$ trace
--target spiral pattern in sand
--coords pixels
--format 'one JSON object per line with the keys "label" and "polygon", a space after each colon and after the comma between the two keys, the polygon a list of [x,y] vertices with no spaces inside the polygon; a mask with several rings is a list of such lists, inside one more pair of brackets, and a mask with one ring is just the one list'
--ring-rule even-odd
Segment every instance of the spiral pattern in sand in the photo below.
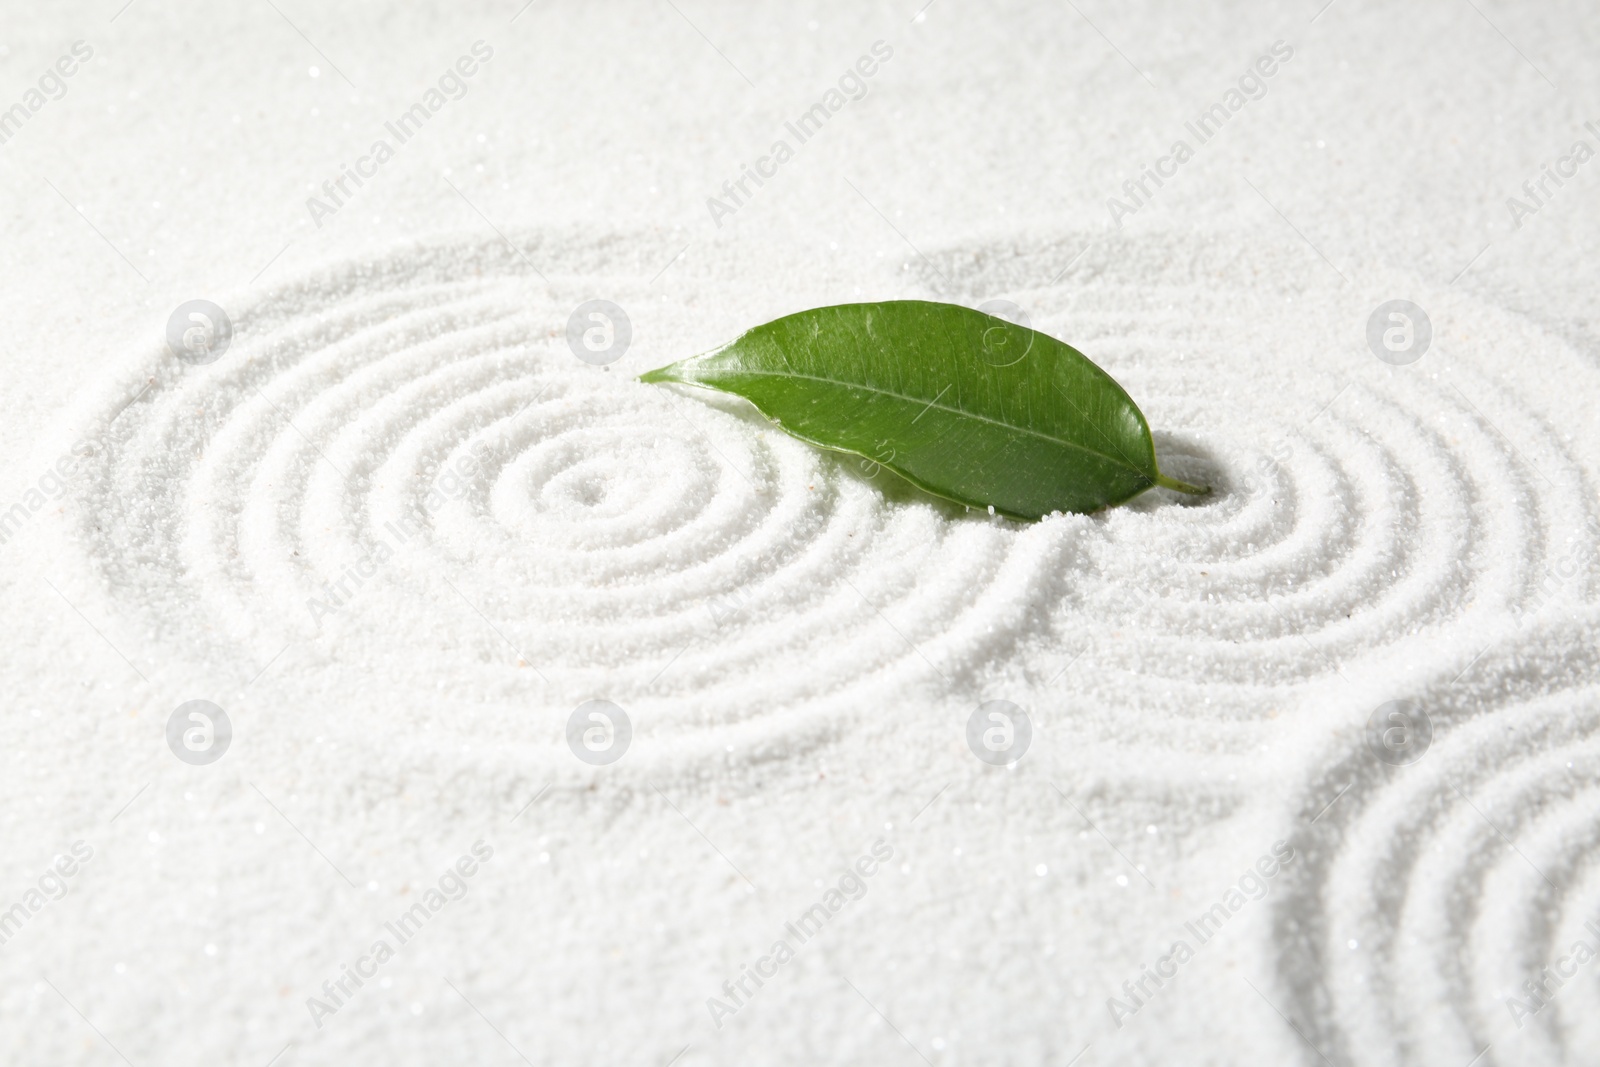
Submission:
{"label": "spiral pattern in sand", "polygon": [[[1367,318],[1381,298],[1353,293],[1303,249],[1204,237],[1082,237],[1010,251],[987,246],[946,253],[923,279],[951,299],[973,302],[1004,295],[1028,310],[1034,326],[1071,342],[1115,375],[1146,412],[1165,469],[1218,490],[1201,501],[1141,500],[1092,518],[1075,548],[1072,577],[1054,618],[1079,701],[1142,709],[1138,722],[1115,720],[1116,737],[1182,748],[1187,742],[1215,746],[1217,717],[1241,723],[1239,751],[1258,745],[1256,722],[1289,704],[1286,691],[1303,684],[1356,676],[1366,661],[1407,640],[1424,659],[1454,657],[1478,622],[1552,611],[1551,602],[1593,602],[1593,570],[1573,558],[1600,528],[1594,486],[1580,458],[1595,443],[1591,417],[1563,400],[1562,377],[1594,374],[1579,352],[1533,324],[1464,296],[1398,276],[1385,284],[1424,303],[1433,317],[1434,344],[1418,363],[1394,367],[1375,358],[1363,337]],[[1540,360],[1507,369],[1503,351],[1538,352]],[[1072,266],[1053,284],[1038,284],[1065,263]]]}
{"label": "spiral pattern in sand", "polygon": [[[228,358],[207,368],[184,367],[162,351],[142,360],[150,386],[126,411],[108,402],[98,416],[109,427],[83,529],[108,583],[170,643],[245,647],[256,664],[294,642],[384,682],[437,684],[477,700],[647,700],[681,722],[734,723],[828,699],[858,684],[953,688],[1006,660],[1020,639],[1042,632],[1059,652],[1050,675],[1084,651],[1067,704],[1144,708],[1118,736],[1167,748],[1217,744],[1216,716],[1235,724],[1241,753],[1292,688],[1349,672],[1404,637],[1444,651],[1472,614],[1523,615],[1545,604],[1551,567],[1596,520],[1569,420],[1547,376],[1583,372],[1563,344],[1533,330],[1547,361],[1526,390],[1481,358],[1533,327],[1488,308],[1435,293],[1438,341],[1427,363],[1394,368],[1359,345],[1360,303],[1302,296],[1315,283],[1274,259],[1284,296],[1235,308],[1245,262],[1235,246],[1197,239],[1136,288],[1117,282],[1117,264],[1155,255],[1146,241],[1101,248],[1052,285],[1012,288],[1039,328],[1072,340],[1127,386],[1155,427],[1164,467],[1217,490],[1192,504],[1159,492],[1103,514],[1020,526],[913,498],[788,438],[737,402],[636,384],[634,373],[707,346],[691,305],[656,294],[638,267],[663,249],[533,240],[538,255],[576,265],[546,282],[503,246],[472,241],[406,248],[246,299]],[[565,345],[566,315],[599,292],[638,313],[628,361],[604,370],[578,361]],[[948,253],[937,296],[974,302],[1013,282],[990,252]],[[759,301],[722,281],[713,293],[734,307]],[[1581,572],[1562,595],[1590,599],[1593,583]]]}
{"label": "spiral pattern in sand", "polygon": [[[1009,646],[1052,581],[1070,532],[1060,523],[1026,528],[921,502],[894,503],[851,465],[796,442],[737,404],[636,383],[637,372],[695,351],[695,312],[655,294],[617,251],[608,258],[588,248],[585,272],[543,281],[501,245],[468,242],[400,249],[389,257],[320,273],[239,306],[233,347],[213,366],[190,368],[159,352],[141,360],[151,385],[125,412],[101,411],[107,443],[98,456],[82,530],[109,586],[171,647],[247,648],[256,664],[292,643],[356,683],[447,685],[453,699],[546,701],[561,705],[601,696],[686,723],[728,724],[810,704],[859,681],[947,688]],[[596,293],[634,311],[634,346],[625,362],[604,369],[577,360],[565,341],[568,313]],[[542,260],[577,254],[533,242]]]}

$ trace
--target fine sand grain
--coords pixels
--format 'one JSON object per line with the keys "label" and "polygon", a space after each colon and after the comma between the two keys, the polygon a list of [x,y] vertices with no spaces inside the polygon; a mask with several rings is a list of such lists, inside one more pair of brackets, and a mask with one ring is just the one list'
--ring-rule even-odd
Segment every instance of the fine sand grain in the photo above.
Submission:
{"label": "fine sand grain", "polygon": [[[82,38],[94,54],[0,149],[12,335],[5,348],[1,576],[12,640],[0,684],[8,741],[0,792],[0,1059],[21,1063],[326,1064],[1582,1064],[1599,1037],[1600,929],[1600,471],[1592,161],[1518,213],[1504,202],[1583,139],[1597,21],[1583,9],[1192,6],[806,9],[631,4],[225,12],[137,3],[14,14],[0,57],[2,106]],[[1110,512],[1017,524],[921,496],[868,464],[811,450],[731,398],[638,383],[635,376],[801,307],[879,297],[1010,303],[1108,369],[1148,415],[1164,471],[1214,488],[1204,499],[1155,491]],[[729,214],[705,204],[829,89],[865,54],[880,57],[862,90]],[[483,59],[448,102],[330,214],[306,206],[465,54]],[[163,334],[171,309],[200,296],[225,309],[234,337],[214,363],[177,360]],[[223,758],[194,766],[168,748],[169,716],[196,698],[224,708],[233,734]],[[1008,767],[973,758],[968,718],[997,699],[1028,714],[1032,744]],[[568,316],[595,298],[626,310],[631,341],[607,366],[574,358]],[[1422,308],[1432,336],[1413,362],[1377,358],[1368,320],[1392,299]],[[623,708],[632,737],[615,763],[579,757],[568,720],[589,700]],[[1205,144],[1184,126],[1265,54],[1283,60]],[[1178,138],[1195,152],[1127,212],[1107,206]]]}

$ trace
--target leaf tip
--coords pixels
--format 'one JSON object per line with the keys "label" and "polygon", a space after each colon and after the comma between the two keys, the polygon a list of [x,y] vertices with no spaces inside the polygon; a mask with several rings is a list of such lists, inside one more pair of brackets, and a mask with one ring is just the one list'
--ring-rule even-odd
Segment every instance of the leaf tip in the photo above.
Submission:
{"label": "leaf tip", "polygon": [[674,363],[648,371],[640,375],[637,380],[642,383],[657,383],[678,381],[682,379],[676,371],[680,364]]}

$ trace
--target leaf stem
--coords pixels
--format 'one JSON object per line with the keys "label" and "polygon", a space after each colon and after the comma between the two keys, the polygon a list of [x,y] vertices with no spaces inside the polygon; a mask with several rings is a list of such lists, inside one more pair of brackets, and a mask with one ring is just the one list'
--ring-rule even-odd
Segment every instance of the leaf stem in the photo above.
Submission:
{"label": "leaf stem", "polygon": [[1196,486],[1158,473],[1156,479],[1156,485],[1174,491],[1191,495],[1205,495],[1211,492],[1210,487]]}

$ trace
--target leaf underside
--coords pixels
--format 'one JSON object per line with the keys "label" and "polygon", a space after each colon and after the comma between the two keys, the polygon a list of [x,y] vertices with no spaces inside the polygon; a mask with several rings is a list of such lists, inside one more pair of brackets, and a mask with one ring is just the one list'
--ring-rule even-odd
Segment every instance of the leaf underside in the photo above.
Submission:
{"label": "leaf underside", "polygon": [[646,373],[640,381],[703,386],[742,396],[796,437],[823,448],[859,455],[885,467],[926,491],[971,507],[992,508],[1008,517],[1035,520],[1056,511],[1091,512],[1123,502],[1157,484],[1186,491],[1200,491],[1160,475],[1148,425],[1136,405],[1112,378],[1075,349],[1045,334],[957,305],[912,300],[830,306],[792,314],[757,327],[719,349]]}

